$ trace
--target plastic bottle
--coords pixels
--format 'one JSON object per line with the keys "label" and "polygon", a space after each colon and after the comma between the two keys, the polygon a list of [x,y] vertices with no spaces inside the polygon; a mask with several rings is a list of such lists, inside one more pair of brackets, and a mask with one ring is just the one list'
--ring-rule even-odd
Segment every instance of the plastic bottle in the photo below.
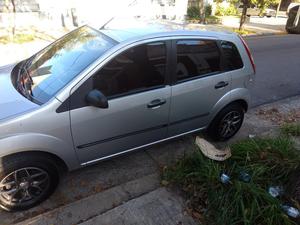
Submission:
{"label": "plastic bottle", "polygon": [[271,186],[270,188],[269,186],[268,192],[271,196],[275,198],[283,194],[283,188],[279,186]]}
{"label": "plastic bottle", "polygon": [[222,173],[220,177],[220,179],[222,183],[226,184],[230,182],[230,178],[227,174],[223,173]]}
{"label": "plastic bottle", "polygon": [[281,206],[284,212],[289,216],[293,218],[298,218],[300,214],[299,210],[293,207],[287,205],[283,205]]}
{"label": "plastic bottle", "polygon": [[239,176],[239,180],[244,182],[249,183],[251,181],[251,177],[248,173],[244,172],[240,172]]}

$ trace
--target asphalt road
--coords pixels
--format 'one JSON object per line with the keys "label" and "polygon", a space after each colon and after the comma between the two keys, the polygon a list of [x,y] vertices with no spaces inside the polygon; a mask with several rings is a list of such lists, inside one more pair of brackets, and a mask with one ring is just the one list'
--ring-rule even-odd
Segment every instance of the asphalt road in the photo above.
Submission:
{"label": "asphalt road", "polygon": [[274,36],[267,36],[253,37],[245,38],[252,52],[257,70],[255,86],[251,89],[252,95],[252,106],[255,106],[285,98],[291,96],[300,95],[300,35],[276,35]]}

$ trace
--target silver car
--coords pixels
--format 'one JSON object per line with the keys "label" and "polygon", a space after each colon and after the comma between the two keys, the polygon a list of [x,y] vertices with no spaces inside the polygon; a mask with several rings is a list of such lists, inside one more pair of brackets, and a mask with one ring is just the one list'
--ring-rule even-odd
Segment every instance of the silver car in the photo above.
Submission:
{"label": "silver car", "polygon": [[255,66],[249,50],[242,38],[236,34],[202,31],[174,30],[164,25],[150,25],[145,28],[119,29],[94,29],[88,26],[81,27],[71,32],[31,57],[16,64],[0,68],[0,156],[1,162],[0,171],[0,204],[3,209],[10,211],[27,209],[36,205],[46,199],[56,189],[61,171],[70,171],[116,156],[167,140],[205,129],[212,138],[218,140],[227,140],[235,134],[241,126],[249,104],[249,86],[254,82]]}

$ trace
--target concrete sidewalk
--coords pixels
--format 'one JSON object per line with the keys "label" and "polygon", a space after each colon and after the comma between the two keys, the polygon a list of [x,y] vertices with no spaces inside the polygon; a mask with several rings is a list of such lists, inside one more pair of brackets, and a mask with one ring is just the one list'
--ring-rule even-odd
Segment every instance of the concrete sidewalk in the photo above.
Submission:
{"label": "concrete sidewalk", "polygon": [[[172,164],[177,160],[195,149],[195,134],[161,144],[144,150],[104,162],[94,166],[74,172],[66,176],[55,193],[48,201],[33,209],[19,213],[12,213],[0,212],[0,220],[4,224],[38,224],[42,225],[47,224],[51,225],[92,224],[116,225],[123,224],[127,225],[138,224],[150,225],[159,224],[195,224],[193,218],[186,213],[184,203],[181,197],[160,186],[160,172],[163,166]],[[214,143],[218,146],[223,146],[241,139],[247,138],[251,135],[262,136],[273,136],[278,135],[280,123],[300,121],[300,96],[296,96],[249,110],[245,117],[245,121],[239,133],[227,143]],[[298,148],[300,149],[300,141],[296,139]]]}
{"label": "concrete sidewalk", "polygon": [[[286,17],[270,18],[265,17],[261,18],[257,16],[254,16],[250,17],[249,21],[244,24],[244,29],[253,33],[248,34],[243,36],[264,35],[271,35],[286,34],[285,26],[287,19]],[[208,30],[219,31],[226,31],[233,32],[234,30],[239,28],[240,17],[233,17],[229,16],[227,17],[223,17],[222,20],[222,24],[186,24],[186,27],[190,29]]]}

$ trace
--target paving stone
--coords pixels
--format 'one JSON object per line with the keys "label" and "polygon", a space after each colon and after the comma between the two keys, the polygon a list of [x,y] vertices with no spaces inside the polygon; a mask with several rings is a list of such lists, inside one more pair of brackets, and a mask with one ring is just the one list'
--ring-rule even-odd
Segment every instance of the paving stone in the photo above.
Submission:
{"label": "paving stone", "polygon": [[174,194],[168,191],[164,188],[160,188],[140,197],[132,200],[103,214],[89,220],[79,225],[96,225],[94,224],[103,225],[169,225],[194,225],[199,224],[189,216],[184,213],[184,207],[181,198]]}

